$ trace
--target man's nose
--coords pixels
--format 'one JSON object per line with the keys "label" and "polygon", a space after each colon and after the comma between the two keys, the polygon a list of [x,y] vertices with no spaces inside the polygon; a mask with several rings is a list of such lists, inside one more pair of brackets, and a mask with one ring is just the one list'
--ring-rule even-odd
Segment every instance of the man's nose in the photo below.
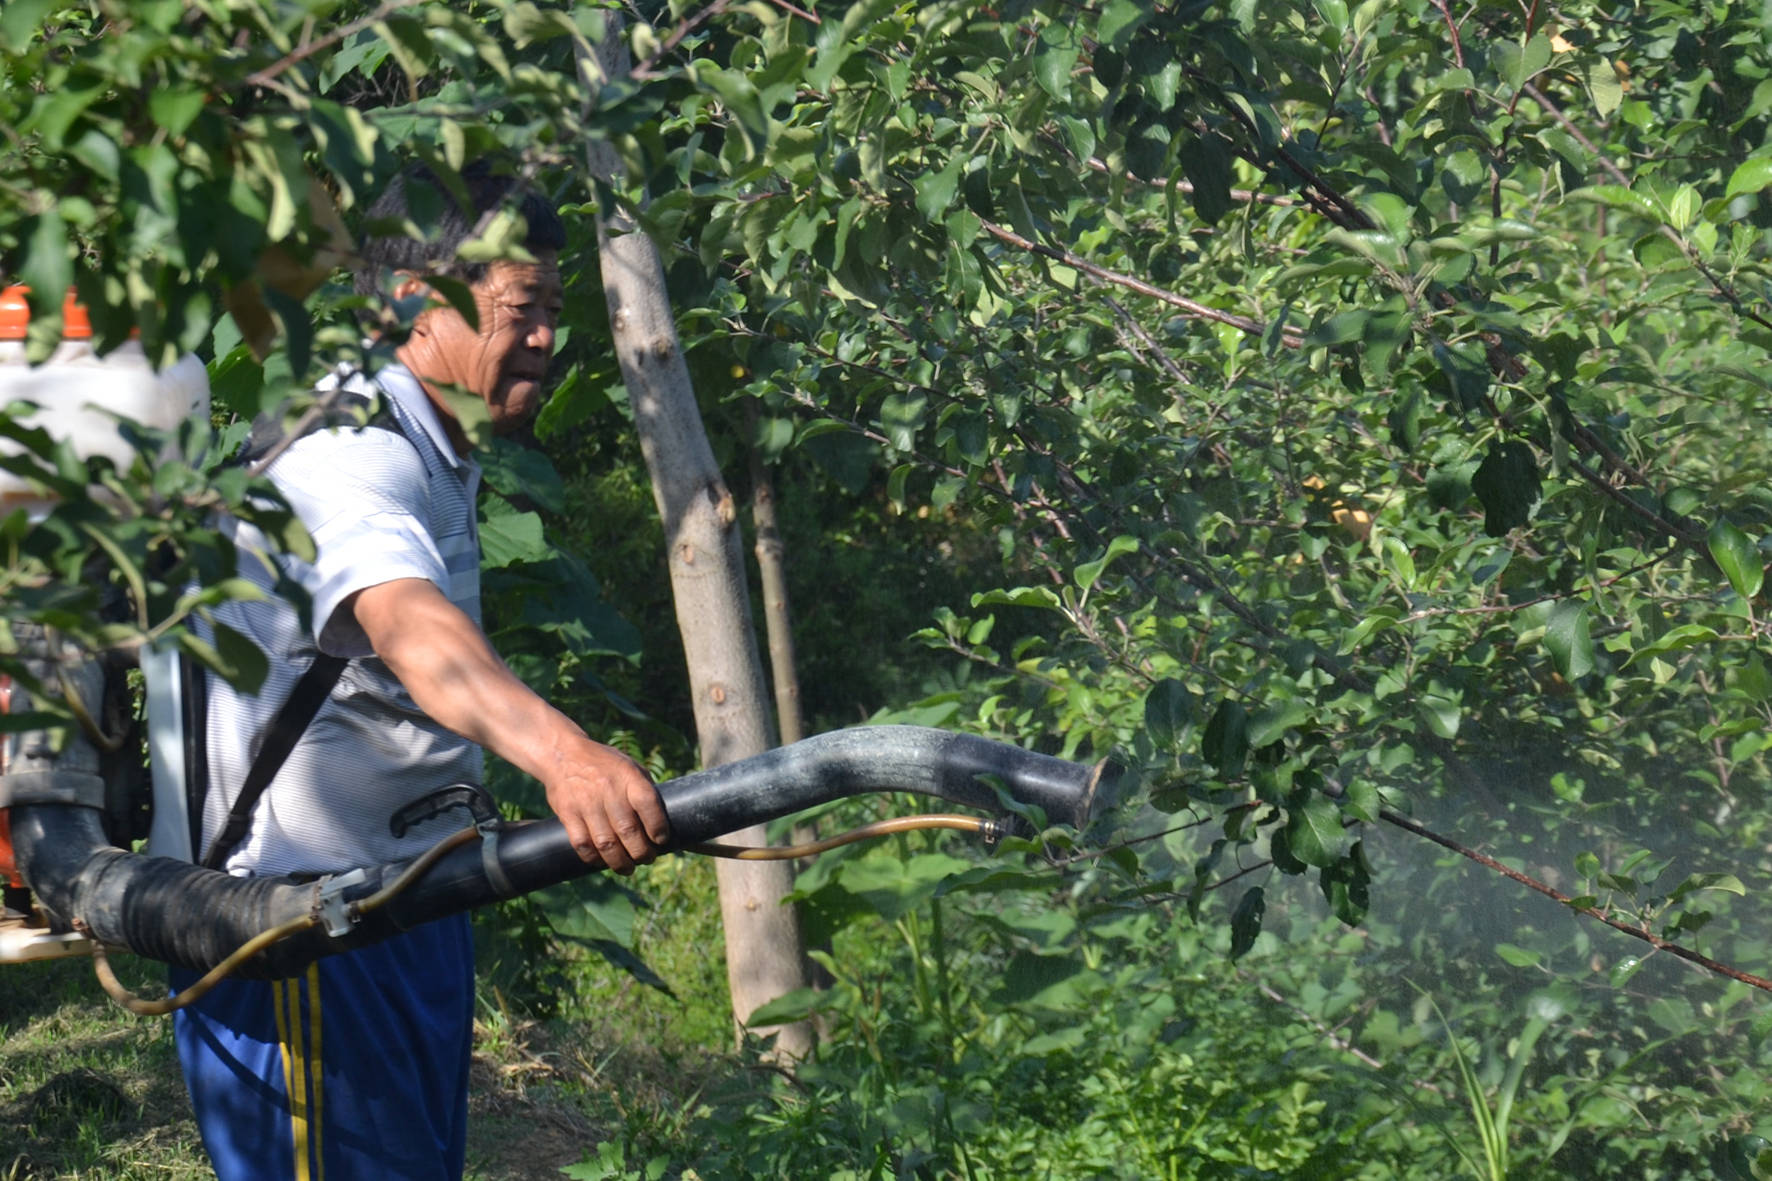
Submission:
{"label": "man's nose", "polygon": [[529,347],[542,351],[551,356],[554,350],[556,335],[555,324],[545,315],[541,315],[532,320],[526,342]]}

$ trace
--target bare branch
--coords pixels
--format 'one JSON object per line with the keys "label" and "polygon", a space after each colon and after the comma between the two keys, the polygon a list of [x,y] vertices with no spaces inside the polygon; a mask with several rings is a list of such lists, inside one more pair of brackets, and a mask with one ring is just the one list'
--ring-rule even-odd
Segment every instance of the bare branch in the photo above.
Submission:
{"label": "bare branch", "polygon": [[1429,840],[1560,903],[1579,913],[1595,919],[1614,929],[1706,970],[1749,985],[1762,991],[1772,992],[1772,980],[1744,972],[1656,935],[1645,927],[1631,925],[1620,921],[1593,907],[1574,905],[1574,899],[1547,884],[1457,842],[1389,809],[1380,811],[1380,818],[1386,822]]}
{"label": "bare branch", "polygon": [[271,65],[246,77],[244,81],[250,85],[271,88],[277,77],[289,68],[318,52],[342,41],[360,31],[382,21],[396,11],[418,5],[424,0],[386,0],[377,9],[364,17],[341,27],[315,41],[304,43]]}
{"label": "bare branch", "polygon": [[[1661,234],[1676,245],[1687,260],[1706,280],[1717,294],[1741,316],[1763,327],[1772,329],[1772,320],[1746,305],[1736,290],[1708,267],[1688,241],[1670,226],[1663,224],[1657,227]],[[1599,166],[1616,184],[1629,188],[1631,179],[1600,151],[1598,147],[1564,114],[1560,108],[1532,83],[1527,82],[1520,92],[1531,98],[1593,156]]]}
{"label": "bare branch", "polygon": [[[1220,310],[1154,286],[1132,276],[1104,268],[1066,250],[1032,241],[996,223],[983,220],[982,227],[999,240],[1035,254],[1055,260],[1091,276],[1153,298],[1182,310],[1195,317],[1229,325],[1250,335],[1260,337],[1268,331],[1269,326],[1253,319]],[[1303,345],[1303,334],[1293,329],[1282,329],[1281,338],[1286,347],[1297,348]]]}

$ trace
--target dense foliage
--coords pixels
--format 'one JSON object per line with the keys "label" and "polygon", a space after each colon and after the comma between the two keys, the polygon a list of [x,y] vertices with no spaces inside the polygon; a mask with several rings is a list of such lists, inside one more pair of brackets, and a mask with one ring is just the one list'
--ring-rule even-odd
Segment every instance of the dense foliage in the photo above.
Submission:
{"label": "dense foliage", "polygon": [[[451,168],[499,143],[566,202],[627,201],[665,250],[701,393],[733,456],[761,447],[820,506],[792,512],[878,543],[873,585],[947,594],[907,536],[965,557],[971,591],[908,623],[953,669],[939,691],[895,716],[982,731],[1085,760],[1118,752],[1138,786],[1084,843],[1053,833],[981,863],[917,844],[827,856],[801,880],[808,915],[832,940],[832,990],[784,999],[780,1012],[822,1011],[830,1040],[793,1085],[708,1098],[669,1136],[611,1144],[587,1176],[672,1160],[723,1175],[1150,1175],[1766,1176],[1771,1022],[1762,990],[1676,961],[1679,948],[1764,977],[1770,935],[1758,907],[1772,870],[1766,633],[1768,258],[1772,17],[1747,2],[1278,2],[863,4],[803,12],[788,3],[663,10],[629,29],[636,74],[587,93],[572,53],[605,28],[597,9],[533,5],[6,5],[0,252],[42,291],[74,278],[112,340],[137,321],[146,341],[207,349],[225,392],[285,392],[357,338],[359,305],[331,284],[299,303],[278,266],[324,270],[333,229],[405,155]],[[505,636],[540,681],[564,639],[573,663],[632,646],[624,628],[544,588],[585,577],[544,540],[536,508],[583,535],[584,456],[632,464],[585,429],[623,429],[584,224],[557,394],[536,430],[566,478],[513,458],[501,520],[509,607],[546,632]],[[42,596],[84,554],[90,532],[10,522],[8,578]],[[607,136],[628,161],[630,190],[590,192],[577,165],[584,136]],[[1558,903],[1421,839],[1421,823],[1559,891]],[[740,398],[764,403],[760,430],[740,435]],[[921,534],[879,529],[890,516],[936,523]],[[284,343],[258,365],[270,316]],[[798,603],[821,595],[808,561]]]}

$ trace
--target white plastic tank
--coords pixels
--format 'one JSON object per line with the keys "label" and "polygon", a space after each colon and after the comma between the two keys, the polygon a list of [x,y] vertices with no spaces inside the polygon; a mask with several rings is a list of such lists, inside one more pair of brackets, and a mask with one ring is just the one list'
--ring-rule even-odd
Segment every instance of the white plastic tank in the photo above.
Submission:
{"label": "white plastic tank", "polygon": [[[93,352],[91,320],[70,289],[63,307],[63,340],[45,363],[34,367],[25,362],[24,343],[30,317],[23,287],[13,287],[0,294],[0,401],[22,425],[45,428],[53,438],[69,441],[81,458],[107,457],[122,471],[134,461],[136,451],[118,430],[120,417],[163,430],[174,430],[186,417],[209,414],[209,390],[206,370],[200,359],[190,353],[162,372],[155,373],[138,341],[133,339],[102,357]],[[35,519],[49,513],[54,502],[20,476],[0,470],[0,517],[22,507]],[[17,454],[21,449],[12,440],[0,439],[0,454]]]}
{"label": "white plastic tank", "polygon": [[[33,368],[24,356],[30,311],[23,286],[0,290],[0,401],[20,423],[45,429],[56,439],[69,441],[82,458],[107,457],[122,471],[132,465],[137,452],[119,431],[119,417],[171,432],[189,417],[210,415],[210,394],[206,366],[192,353],[157,374],[134,338],[102,357],[94,353],[89,315],[69,291],[63,307],[63,339],[47,361]],[[151,772],[155,804],[150,846],[159,855],[191,859],[185,804],[180,668],[174,647],[152,645],[141,654],[147,701]],[[0,519],[21,508],[38,521],[54,509],[54,501],[21,477],[0,469]],[[23,942],[0,931],[0,962],[63,953],[68,950],[43,940]],[[0,454],[18,454],[20,446],[0,437]]]}

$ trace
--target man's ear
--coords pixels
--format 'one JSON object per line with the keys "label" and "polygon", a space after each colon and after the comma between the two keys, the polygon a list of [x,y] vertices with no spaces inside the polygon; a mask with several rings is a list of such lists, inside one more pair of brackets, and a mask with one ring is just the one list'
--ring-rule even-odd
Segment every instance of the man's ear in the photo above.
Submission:
{"label": "man's ear", "polygon": [[392,296],[397,300],[403,300],[419,294],[429,292],[429,286],[422,278],[410,271],[402,270],[395,272]]}
{"label": "man's ear", "polygon": [[[424,297],[428,305],[442,302],[426,281],[413,272],[402,270],[394,272],[394,284],[390,294],[397,303],[418,297]],[[414,319],[411,330],[414,335],[426,335],[425,321],[427,317],[422,311]]]}

